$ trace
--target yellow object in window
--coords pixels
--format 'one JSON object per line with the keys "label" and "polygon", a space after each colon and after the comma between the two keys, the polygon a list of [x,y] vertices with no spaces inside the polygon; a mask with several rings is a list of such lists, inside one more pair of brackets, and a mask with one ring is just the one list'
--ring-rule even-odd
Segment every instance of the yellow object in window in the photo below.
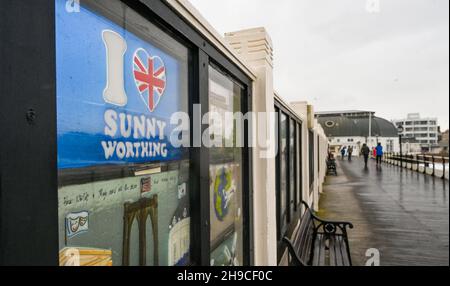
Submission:
{"label": "yellow object in window", "polygon": [[60,250],[59,255],[59,265],[62,266],[113,266],[112,257],[112,250],[107,250],[91,248],[68,248],[70,247]]}

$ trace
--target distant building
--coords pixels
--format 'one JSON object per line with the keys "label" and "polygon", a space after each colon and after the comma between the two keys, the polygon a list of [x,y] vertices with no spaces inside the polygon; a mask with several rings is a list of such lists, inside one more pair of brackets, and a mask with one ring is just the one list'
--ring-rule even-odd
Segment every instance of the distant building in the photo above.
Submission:
{"label": "distant building", "polygon": [[448,156],[449,152],[449,130],[447,130],[439,135],[440,139],[437,148],[434,148],[433,152],[436,153],[440,153],[441,155]]}
{"label": "distant building", "polygon": [[388,120],[375,116],[375,112],[370,111],[352,110],[346,111],[317,112],[316,117],[323,128],[330,141],[330,147],[336,152],[344,146],[352,146],[354,149],[354,155],[358,155],[361,147],[365,143],[371,148],[376,146],[378,142],[382,144],[386,152],[399,152],[399,141],[398,132],[395,126]]}
{"label": "distant building", "polygon": [[441,133],[441,140],[439,141],[448,142],[449,142],[449,131],[447,128],[447,130]]}
{"label": "distant building", "polygon": [[422,153],[422,144],[417,139],[409,137],[405,138],[402,138],[402,153],[407,154],[415,154]]}
{"label": "distant building", "polygon": [[411,113],[404,119],[393,120],[393,123],[397,126],[403,125],[403,131],[402,136],[405,138],[413,138],[417,140],[421,145],[422,151],[431,151],[435,147],[437,147],[438,143],[439,130],[437,118],[422,118],[419,113]]}

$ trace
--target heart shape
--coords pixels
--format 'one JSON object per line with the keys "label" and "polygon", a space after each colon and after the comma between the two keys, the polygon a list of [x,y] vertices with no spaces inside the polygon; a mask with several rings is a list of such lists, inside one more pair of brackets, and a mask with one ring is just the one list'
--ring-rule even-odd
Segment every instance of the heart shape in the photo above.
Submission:
{"label": "heart shape", "polygon": [[159,103],[164,93],[166,86],[166,69],[164,63],[160,57],[156,56],[151,57],[144,48],[140,48],[135,51],[133,58],[133,74],[136,86],[141,97],[150,112],[154,111]]}

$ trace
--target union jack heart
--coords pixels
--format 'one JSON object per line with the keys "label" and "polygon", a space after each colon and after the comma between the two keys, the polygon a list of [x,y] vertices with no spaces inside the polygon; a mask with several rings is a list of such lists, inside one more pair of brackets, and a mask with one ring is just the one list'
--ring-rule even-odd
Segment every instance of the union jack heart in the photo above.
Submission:
{"label": "union jack heart", "polygon": [[156,56],[151,57],[146,50],[140,48],[134,53],[133,60],[133,74],[138,91],[140,95],[150,112],[154,111],[159,103],[164,93],[166,86],[166,69],[164,63],[160,57]]}

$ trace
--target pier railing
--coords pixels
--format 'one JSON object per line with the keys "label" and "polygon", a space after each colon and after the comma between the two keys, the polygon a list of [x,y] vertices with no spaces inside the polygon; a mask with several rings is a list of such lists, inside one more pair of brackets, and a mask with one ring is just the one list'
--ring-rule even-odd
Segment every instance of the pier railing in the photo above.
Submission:
{"label": "pier railing", "polygon": [[421,173],[430,175],[434,177],[438,177],[444,179],[448,179],[448,169],[449,157],[438,156],[434,155],[414,154],[387,153],[386,153],[382,160],[386,163],[397,166]]}

